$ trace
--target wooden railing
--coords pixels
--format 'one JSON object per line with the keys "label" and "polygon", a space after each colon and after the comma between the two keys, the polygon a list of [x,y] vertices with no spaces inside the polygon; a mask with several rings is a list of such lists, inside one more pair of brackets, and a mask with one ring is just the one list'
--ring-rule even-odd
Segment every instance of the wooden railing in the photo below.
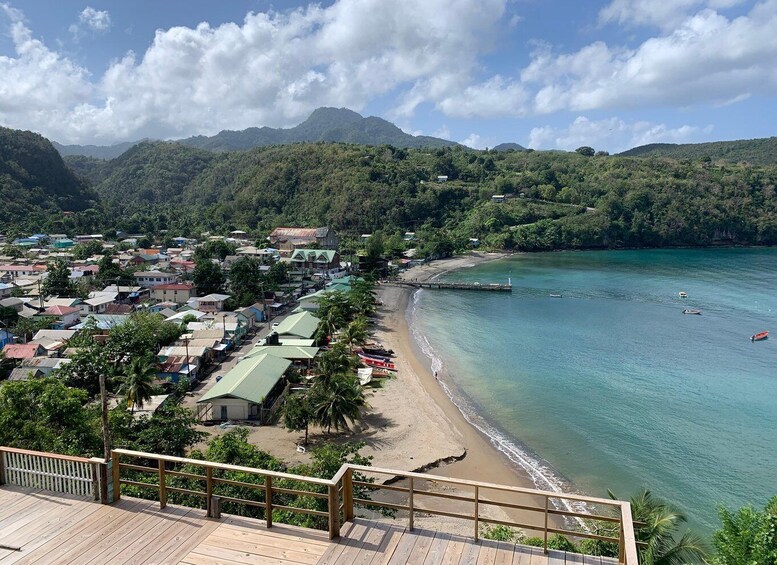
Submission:
{"label": "wooden railing", "polygon": [[[199,460],[165,456],[119,449],[113,451],[113,484],[157,490],[161,508],[167,504],[167,493],[172,492],[203,498],[208,517],[219,517],[221,503],[228,502],[263,508],[267,527],[272,527],[272,510],[281,510],[326,518],[330,539],[338,537],[341,523],[353,520],[356,506],[368,506],[408,512],[408,528],[413,529],[415,516],[422,513],[473,521],[473,536],[477,541],[481,524],[495,524],[541,532],[546,551],[549,534],[559,534],[614,543],[619,549],[619,564],[638,565],[637,546],[629,502],[531,489],[380,468],[346,464],[329,480]],[[282,495],[327,499],[326,511],[277,504],[273,496]],[[215,494],[219,485],[231,485],[257,491],[262,500],[251,500]],[[508,513],[516,510],[537,515],[539,523],[524,523],[516,520],[492,517],[486,508],[500,508]],[[565,519],[609,525],[610,535],[595,533],[593,528],[568,529]],[[397,493],[406,502],[390,502],[357,496],[368,491],[383,491]],[[202,491],[169,486],[168,477],[182,477],[202,482]],[[264,479],[260,484],[237,481],[214,475],[230,471],[249,474]],[[432,507],[425,503],[430,499],[449,501],[471,509],[466,512]],[[611,510],[595,514],[572,509],[556,502],[563,501]],[[122,478],[122,470],[154,475],[156,482],[146,482]],[[278,487],[282,481],[296,481],[312,486],[312,491]],[[519,502],[493,499],[492,493],[502,493],[509,496],[522,495],[530,500]],[[426,486],[431,482],[455,487],[456,493],[433,491]],[[365,481],[367,475],[378,475],[391,478],[391,484]],[[204,474],[167,468],[174,465],[201,468]],[[126,463],[126,459],[157,462],[154,466]],[[407,486],[399,486],[398,481],[404,481]]]}
{"label": "wooden railing", "polygon": [[[164,509],[171,493],[200,499],[209,517],[220,517],[222,503],[261,508],[267,527],[272,527],[274,511],[301,513],[316,517],[326,524],[331,540],[339,535],[341,523],[353,520],[356,505],[407,512],[408,527],[413,530],[415,517],[421,513],[472,521],[475,541],[479,537],[481,524],[496,524],[540,533],[546,550],[550,534],[558,534],[613,543],[619,548],[619,564],[638,565],[637,546],[630,504],[626,502],[379,468],[344,464],[330,480],[240,466],[119,449],[113,450],[111,460],[90,459],[0,447],[0,485],[7,484],[91,497],[106,503],[120,499],[122,486],[156,491],[160,505]],[[253,495],[254,499],[237,497],[224,492],[224,486],[240,487]],[[390,501],[366,494],[379,492],[392,493],[396,500]],[[370,481],[367,477],[373,475],[388,477],[390,484]],[[310,499],[326,501],[314,509]],[[238,474],[244,474],[262,480],[251,482]],[[584,523],[587,527],[573,527],[569,521]],[[498,517],[494,515],[493,508],[505,511]],[[308,497],[307,506],[294,506]],[[433,489],[437,485],[445,485],[449,490]],[[586,511],[576,508],[576,504],[586,505]],[[594,524],[604,524],[605,528],[595,529]],[[192,483],[202,485],[192,489]]]}
{"label": "wooden railing", "polygon": [[80,496],[91,497],[95,500],[104,500],[104,494],[107,487],[106,461],[99,458],[86,458],[12,448],[0,446],[0,485],[7,484]]}

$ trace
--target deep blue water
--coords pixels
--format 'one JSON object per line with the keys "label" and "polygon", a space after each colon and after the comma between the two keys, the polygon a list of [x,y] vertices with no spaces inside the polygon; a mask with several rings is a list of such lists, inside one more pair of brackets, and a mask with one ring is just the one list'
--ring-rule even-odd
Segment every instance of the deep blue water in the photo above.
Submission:
{"label": "deep blue water", "polygon": [[[699,532],[708,536],[718,525],[715,506],[763,505],[777,489],[777,249],[717,249],[554,253],[523,255],[445,274],[444,279],[485,283],[513,281],[513,294],[457,291],[419,291],[409,316],[427,352],[473,422],[492,435],[511,459],[532,470],[539,487],[574,488],[592,495],[605,496],[608,488],[624,499],[645,486],[682,509]],[[764,329],[773,331],[771,340],[751,344],[749,336]],[[683,308],[702,309],[702,316],[682,315]],[[678,297],[680,290],[688,292],[688,299]]]}

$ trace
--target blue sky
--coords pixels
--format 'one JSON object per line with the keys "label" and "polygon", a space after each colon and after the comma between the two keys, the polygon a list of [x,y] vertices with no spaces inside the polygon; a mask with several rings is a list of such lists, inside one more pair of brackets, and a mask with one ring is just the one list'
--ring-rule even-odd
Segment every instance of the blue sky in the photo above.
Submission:
{"label": "blue sky", "polygon": [[614,152],[651,142],[692,142],[772,136],[777,76],[777,0],[423,0],[340,0],[310,4],[289,1],[233,0],[226,2],[191,0],[76,1],[0,0],[0,125],[33,130],[59,142],[107,144],[146,137],[170,139],[254,126],[291,127],[319,106],[346,107],[388,119],[410,133],[441,136],[479,149],[510,141],[539,149],[573,149],[583,144]]}

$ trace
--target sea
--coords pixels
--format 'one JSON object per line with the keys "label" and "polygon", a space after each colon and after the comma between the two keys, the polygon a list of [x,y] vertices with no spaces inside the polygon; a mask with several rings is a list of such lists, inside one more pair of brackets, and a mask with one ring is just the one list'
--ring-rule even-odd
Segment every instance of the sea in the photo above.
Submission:
{"label": "sea", "polygon": [[[717,507],[763,506],[777,491],[777,248],[569,252],[524,254],[442,274],[439,280],[488,283],[513,283],[512,293],[427,290],[417,290],[407,314],[412,333],[449,394],[472,424],[479,428],[517,466],[529,473],[538,488],[607,497],[608,490],[623,500],[645,488],[685,513],[691,529],[708,538],[719,526]],[[771,329],[771,339],[751,343],[750,335]],[[702,315],[683,315],[683,309],[701,309]]]}

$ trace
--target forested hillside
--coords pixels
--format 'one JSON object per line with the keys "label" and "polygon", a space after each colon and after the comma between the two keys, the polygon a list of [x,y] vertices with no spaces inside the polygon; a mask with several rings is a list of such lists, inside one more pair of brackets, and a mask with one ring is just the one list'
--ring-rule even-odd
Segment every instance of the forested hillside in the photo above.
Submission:
{"label": "forested hillside", "polygon": [[53,215],[60,215],[64,211],[81,211],[95,206],[97,198],[85,182],[67,168],[59,154],[48,140],[35,133],[4,128],[0,127],[0,198],[2,202],[0,209],[0,221],[4,226],[2,232],[6,232],[6,226],[22,221],[29,224],[42,223]]}
{"label": "forested hillside", "polygon": [[645,157],[649,156],[666,157],[678,159],[707,160],[711,161],[724,160],[734,163],[743,162],[760,165],[766,165],[777,164],[777,137],[759,139],[715,142],[692,144],[670,144],[662,143],[646,145],[634,148],[619,154],[621,156]]}
{"label": "forested hillside", "polygon": [[[474,237],[486,248],[532,250],[544,249],[739,244],[777,244],[777,167],[654,158],[638,158],[558,152],[476,151],[462,147],[419,149],[327,143],[283,145],[238,152],[214,153],[170,142],[144,142],[109,162],[79,158],[68,158],[81,174],[86,175],[101,198],[100,208],[65,218],[60,215],[16,217],[15,224],[30,231],[89,231],[117,229],[133,233],[170,233],[197,237],[203,230],[221,233],[235,229],[247,230],[259,238],[278,225],[329,225],[344,233],[356,235],[380,230],[387,235],[415,231],[424,239],[446,242],[444,248],[465,248]],[[513,195],[504,202],[491,202],[494,194]],[[438,175],[447,175],[448,182],[436,183]]]}

